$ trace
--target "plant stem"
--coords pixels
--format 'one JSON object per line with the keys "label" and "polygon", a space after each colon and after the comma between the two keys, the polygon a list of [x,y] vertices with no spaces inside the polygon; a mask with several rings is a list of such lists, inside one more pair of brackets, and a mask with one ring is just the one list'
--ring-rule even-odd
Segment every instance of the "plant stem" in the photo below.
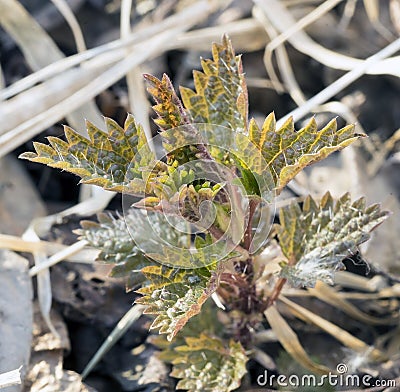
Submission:
{"label": "plant stem", "polygon": [[[271,294],[268,299],[267,304],[267,308],[274,304],[275,300],[276,301],[280,294],[287,280],[286,278],[279,278],[275,285]],[[288,266],[293,266],[296,262],[297,261],[292,258],[288,261]]]}
{"label": "plant stem", "polygon": [[249,202],[249,213],[248,222],[245,234],[244,235],[244,248],[249,251],[251,245],[252,239],[252,221],[255,211],[256,208],[260,201],[253,199],[252,198]]}
{"label": "plant stem", "polygon": [[273,289],[272,293],[268,299],[267,304],[267,308],[273,305],[276,300],[279,296],[287,280],[286,278],[279,278]]}
{"label": "plant stem", "polygon": [[[225,240],[229,243],[227,244],[234,246],[234,249],[242,255],[245,259],[249,259],[249,254],[247,250],[238,244],[237,245],[232,242],[233,241],[228,238]],[[219,239],[223,237],[224,233],[217,227],[213,225],[211,225],[208,229],[211,235],[217,239]]]}

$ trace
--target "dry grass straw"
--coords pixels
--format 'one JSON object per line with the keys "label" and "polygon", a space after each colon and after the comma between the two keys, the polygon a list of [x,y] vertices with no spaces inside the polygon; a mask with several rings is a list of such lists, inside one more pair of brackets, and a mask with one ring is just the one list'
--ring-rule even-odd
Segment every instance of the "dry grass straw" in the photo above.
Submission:
{"label": "dry grass straw", "polygon": [[363,341],[352,335],[335,324],[301,306],[281,295],[278,300],[285,304],[293,315],[304,321],[315,325],[339,341],[347,347],[357,352],[362,353],[369,352],[372,359],[377,361],[385,359],[385,355],[377,349],[372,348],[365,343]]}
{"label": "dry grass straw", "polygon": [[[254,16],[262,23],[272,40],[266,48],[264,59],[267,70],[271,75],[272,83],[276,82],[277,78],[272,63],[272,50],[277,50],[278,65],[289,92],[299,107],[278,121],[279,126],[290,116],[294,116],[295,122],[311,112],[320,110],[319,106],[338,94],[354,81],[366,73],[377,74],[388,74],[400,76],[400,57],[387,58],[397,53],[400,48],[400,38],[394,41],[381,50],[365,60],[360,60],[331,51],[319,45],[310,38],[302,29],[320,17],[340,2],[340,0],[331,0],[323,3],[313,11],[297,22],[281,2],[274,0],[267,1],[263,0],[254,0],[256,6],[253,12]],[[292,44],[295,48],[327,66],[343,70],[350,71],[313,97],[306,100],[294,77],[292,69],[286,53],[281,46],[286,41]],[[277,32],[282,33],[278,37]]]}
{"label": "dry grass straw", "polygon": [[268,322],[275,334],[277,338],[287,352],[300,363],[308,369],[318,374],[325,374],[331,370],[325,366],[315,363],[308,355],[301,344],[296,333],[293,330],[287,322],[278,311],[275,305],[268,308],[265,312],[265,316]]}
{"label": "dry grass straw", "polygon": [[337,308],[346,314],[355,319],[368,324],[373,325],[387,325],[394,324],[398,323],[398,315],[395,317],[388,317],[390,318],[380,317],[380,318],[371,316],[361,311],[355,306],[346,299],[340,296],[339,292],[338,292],[333,288],[327,285],[322,282],[317,282],[316,287],[308,290],[314,296],[324,302],[332,306]]}
{"label": "dry grass straw", "polygon": [[61,13],[71,29],[75,41],[76,47],[78,52],[85,52],[86,48],[85,40],[81,29],[79,24],[73,12],[68,4],[65,0],[51,0],[54,5],[59,11]]}
{"label": "dry grass straw", "polygon": [[87,376],[96,365],[104,356],[118,341],[127,331],[141,316],[146,307],[142,305],[136,304],[131,307],[131,308],[121,319],[113,330],[101,346],[96,352],[89,362],[86,366],[81,375],[83,380]]}
{"label": "dry grass straw", "polygon": [[383,37],[389,42],[396,38],[394,34],[380,22],[380,0],[362,0],[369,20],[374,29]]}
{"label": "dry grass straw", "polygon": [[[54,242],[42,241],[33,241],[25,240],[20,237],[11,235],[0,234],[0,249],[9,249],[18,252],[26,252],[31,253],[39,251],[46,253],[46,255],[54,255],[62,252],[71,247]],[[87,248],[74,252],[68,252],[68,255],[63,259],[68,261],[92,264],[99,254],[98,250]]]}
{"label": "dry grass straw", "polygon": [[[153,145],[149,119],[148,115],[149,109],[149,105],[146,97],[146,93],[144,83],[140,66],[136,66],[127,72],[126,77],[128,91],[129,105],[132,113],[137,121],[142,125],[150,147],[154,152],[154,145]],[[132,0],[122,0],[121,5],[120,28],[121,36],[121,40],[127,39],[131,33],[131,28],[130,24],[132,7]]]}
{"label": "dry grass straw", "polygon": [[20,371],[22,367],[18,369],[12,370],[8,372],[0,374],[0,389],[15,385],[21,384],[21,376]]}
{"label": "dry grass straw", "polygon": [[[52,39],[17,0],[6,0],[0,3],[0,24],[14,40],[23,53],[28,64],[34,72],[48,65],[65,57]],[[36,113],[46,109],[45,101],[40,98],[40,91],[42,96],[51,95],[54,103],[70,90],[64,91],[65,80],[60,79],[57,83],[53,80],[50,86],[38,87],[33,90],[29,98],[23,94],[21,101],[16,98],[2,102],[0,109],[1,115],[8,119],[0,127],[1,146],[3,142],[10,143],[11,150],[29,139],[18,137],[18,132],[13,132],[24,120],[29,121]],[[83,119],[85,115],[97,124],[101,123],[101,115],[94,102],[88,99],[80,106],[66,112],[65,116],[70,124],[79,131],[83,124]],[[9,147],[4,153],[0,153],[0,157],[10,151]],[[3,135],[7,131],[11,131],[11,135]],[[46,105],[52,104],[50,99]]]}
{"label": "dry grass straw", "polygon": [[[338,53],[328,49],[320,45],[310,38],[305,31],[300,29],[295,34],[288,36],[287,41],[299,51],[311,57],[315,60],[326,66],[336,69],[345,71],[349,71],[361,65],[365,61],[360,59],[355,58]],[[284,33],[292,28],[296,21],[288,9],[279,0],[254,0],[255,4],[259,7],[277,31]],[[395,76],[400,76],[400,56],[390,58],[384,58],[369,67],[364,73],[378,75],[387,74]]]}
{"label": "dry grass straw", "polygon": [[[59,335],[51,320],[50,314],[52,302],[52,293],[50,272],[48,268],[40,271],[37,275],[37,296],[41,313],[46,324],[53,335],[59,339]],[[35,220],[33,220],[31,224],[22,236],[23,239],[35,242],[40,242],[40,239],[35,229]],[[35,267],[39,267],[47,262],[47,256],[45,252],[40,249],[32,253],[34,259]]]}

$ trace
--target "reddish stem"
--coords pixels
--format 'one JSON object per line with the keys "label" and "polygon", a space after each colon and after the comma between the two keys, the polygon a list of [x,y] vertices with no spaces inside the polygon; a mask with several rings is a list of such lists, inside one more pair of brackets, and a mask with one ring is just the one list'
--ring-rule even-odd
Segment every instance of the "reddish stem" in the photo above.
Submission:
{"label": "reddish stem", "polygon": [[[273,290],[267,302],[267,308],[272,305],[273,305],[279,296],[287,280],[286,278],[279,278],[275,285]],[[296,260],[292,258],[291,257],[288,261],[288,266],[292,266],[296,264]]]}
{"label": "reddish stem", "polygon": [[287,280],[286,278],[279,278],[275,285],[273,290],[267,302],[267,308],[271,306],[272,306],[279,296]]}
{"label": "reddish stem", "polygon": [[252,220],[257,206],[259,202],[255,199],[251,199],[249,203],[249,213],[248,222],[245,234],[244,235],[244,249],[249,250],[251,245],[252,237]]}
{"label": "reddish stem", "polygon": [[[209,227],[208,230],[213,237],[217,239],[219,239],[223,237],[224,233],[217,227],[213,225]],[[228,237],[226,241],[227,241],[234,246],[236,251],[237,251],[243,256],[247,258],[249,255],[248,256],[248,251],[242,247],[243,246],[233,244],[233,243]]]}

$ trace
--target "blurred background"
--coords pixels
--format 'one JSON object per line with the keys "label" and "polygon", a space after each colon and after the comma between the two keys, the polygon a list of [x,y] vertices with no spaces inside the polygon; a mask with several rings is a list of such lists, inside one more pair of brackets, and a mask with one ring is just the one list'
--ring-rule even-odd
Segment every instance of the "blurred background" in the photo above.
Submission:
{"label": "blurred background", "polygon": [[[149,137],[156,132],[151,105],[142,74],[149,73],[158,77],[167,72],[175,86],[193,87],[192,69],[200,69],[200,57],[209,58],[212,42],[219,42],[223,34],[229,34],[237,54],[241,54],[249,92],[250,115],[261,124],[268,113],[274,110],[278,120],[293,111],[298,128],[314,113],[320,126],[337,115],[340,125],[355,122],[359,133],[365,133],[370,137],[300,174],[283,194],[281,202],[311,193],[317,197],[329,189],[336,197],[349,190],[354,198],[365,194],[369,203],[380,202],[395,214],[363,249],[364,258],[375,268],[394,282],[398,281],[400,252],[398,244],[400,179],[400,55],[400,0],[196,0],[0,0],[0,246],[22,252],[23,259],[8,251],[0,253],[0,286],[8,290],[0,306],[13,312],[15,325],[0,327],[0,373],[25,364],[25,391],[143,391],[172,390],[167,368],[153,357],[154,349],[145,343],[149,321],[141,318],[131,332],[125,335],[86,379],[88,386],[83,385],[78,375],[119,320],[129,309],[135,297],[133,293],[125,294],[123,281],[106,278],[108,266],[91,264],[94,254],[81,252],[76,259],[87,263],[63,262],[42,273],[32,289],[28,275],[19,287],[12,285],[33,262],[33,241],[46,240],[50,255],[78,241],[72,231],[82,219],[104,209],[121,209],[121,200],[110,193],[79,185],[76,176],[17,159],[19,153],[32,150],[32,140],[44,142],[47,136],[62,136],[64,123],[85,135],[85,118],[104,129],[103,116],[111,117],[122,125],[128,111],[143,125]],[[1,262],[11,258],[16,269],[1,273]],[[250,391],[252,381],[249,377],[243,388]],[[48,332],[50,328],[57,330],[58,338]],[[22,334],[16,334],[16,325],[22,326]],[[33,342],[29,332],[34,329]]]}

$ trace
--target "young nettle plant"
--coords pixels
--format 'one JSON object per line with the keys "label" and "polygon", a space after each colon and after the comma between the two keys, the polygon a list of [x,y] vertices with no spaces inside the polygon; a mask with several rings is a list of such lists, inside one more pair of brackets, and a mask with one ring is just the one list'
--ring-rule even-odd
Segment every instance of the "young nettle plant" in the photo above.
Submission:
{"label": "young nettle plant", "polygon": [[[166,156],[158,156],[151,148],[140,125],[129,114],[123,128],[111,119],[106,119],[107,133],[87,122],[88,140],[65,126],[66,141],[49,136],[49,145],[34,143],[36,153],[25,153],[20,157],[71,172],[81,177],[81,182],[124,194],[124,215],[116,218],[101,213],[97,222],[82,222],[81,236],[101,251],[99,259],[115,264],[112,276],[127,276],[127,287],[142,294],[135,302],[146,306],[145,313],[156,315],[152,327],[164,335],[152,340],[162,349],[161,358],[173,364],[172,376],[180,379],[176,388],[194,391],[229,391],[238,388],[246,370],[246,362],[256,351],[253,335],[268,323],[287,351],[314,371],[323,372],[329,370],[309,359],[289,326],[276,308],[276,302],[285,298],[279,294],[286,282],[295,286],[314,287],[317,281],[332,284],[335,271],[342,268],[342,260],[357,251],[357,246],[369,238],[369,233],[388,216],[376,205],[366,207],[364,198],[352,202],[348,193],[335,202],[328,192],[319,202],[309,196],[301,205],[294,203],[279,211],[279,223],[271,230],[274,198],[303,168],[349,145],[363,135],[356,134],[353,124],[338,130],[335,119],[319,131],[314,118],[300,131],[295,131],[292,118],[277,129],[274,114],[269,114],[261,128],[253,119],[248,120],[248,98],[240,57],[235,55],[228,37],[224,37],[221,44],[213,44],[213,60],[202,60],[203,72],[194,71],[195,92],[185,87],[180,89],[181,100],[166,75],[160,80],[150,75],[144,75],[150,85],[149,90],[155,101],[156,122],[160,131],[154,144],[163,147]],[[355,338],[354,349],[367,349],[366,344]],[[379,357],[377,350],[372,350],[372,357]],[[295,311],[296,305],[285,299]],[[274,263],[271,253],[278,255]]]}

